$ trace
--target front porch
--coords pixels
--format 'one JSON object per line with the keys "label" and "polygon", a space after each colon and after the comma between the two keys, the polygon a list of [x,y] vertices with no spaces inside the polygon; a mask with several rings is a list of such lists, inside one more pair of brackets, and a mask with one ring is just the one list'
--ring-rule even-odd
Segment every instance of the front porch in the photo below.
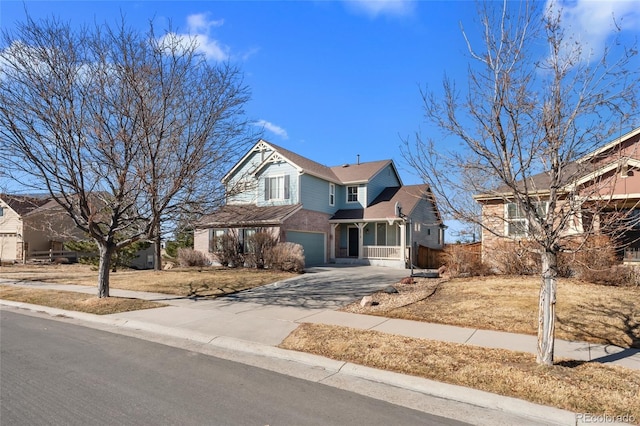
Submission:
{"label": "front porch", "polygon": [[339,264],[358,264],[393,267],[398,268],[406,268],[411,257],[411,250],[407,243],[407,228],[404,220],[394,219],[381,222],[351,222],[331,223],[330,236],[330,261]]}

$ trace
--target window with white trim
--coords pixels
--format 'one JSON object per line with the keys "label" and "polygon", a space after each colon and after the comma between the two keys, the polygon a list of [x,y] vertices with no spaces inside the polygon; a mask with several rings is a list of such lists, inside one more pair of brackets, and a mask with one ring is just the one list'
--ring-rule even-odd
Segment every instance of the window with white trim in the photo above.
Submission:
{"label": "window with white trim", "polygon": [[[511,237],[520,237],[528,235],[529,223],[524,212],[517,203],[506,203],[506,217],[507,221],[506,226],[507,235]],[[544,217],[546,216],[548,207],[548,202],[535,202],[533,204],[536,209],[539,216]]]}
{"label": "window with white trim", "polygon": [[347,202],[349,203],[358,202],[358,187],[356,186],[348,186],[347,189]]}
{"label": "window with white trim", "polygon": [[281,175],[283,176],[266,177],[265,180],[264,190],[265,192],[265,201],[274,200],[288,200],[290,196],[290,192],[289,188],[290,182],[290,175]]}
{"label": "window with white trim", "polygon": [[331,183],[329,183],[329,200],[330,206],[334,206],[335,204],[335,184]]}

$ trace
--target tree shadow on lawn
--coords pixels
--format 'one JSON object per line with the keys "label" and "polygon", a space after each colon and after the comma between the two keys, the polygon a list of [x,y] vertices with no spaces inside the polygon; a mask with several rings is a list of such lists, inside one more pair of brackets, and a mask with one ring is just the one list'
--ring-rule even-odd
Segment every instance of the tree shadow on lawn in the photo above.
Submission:
{"label": "tree shadow on lawn", "polygon": [[[618,297],[612,299],[608,305],[600,303],[591,303],[580,306],[580,312],[573,312],[571,319],[558,315],[558,324],[565,331],[569,332],[575,336],[575,340],[583,340],[612,345],[625,348],[640,348],[640,312],[633,302]],[[612,320],[608,321],[603,318]]]}

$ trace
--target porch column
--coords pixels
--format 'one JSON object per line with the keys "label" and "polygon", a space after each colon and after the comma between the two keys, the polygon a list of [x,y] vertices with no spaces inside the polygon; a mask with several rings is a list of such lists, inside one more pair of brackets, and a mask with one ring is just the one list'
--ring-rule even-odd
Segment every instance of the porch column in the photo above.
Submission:
{"label": "porch column", "polygon": [[404,261],[406,265],[407,260],[406,253],[406,221],[402,220],[399,221],[400,233],[400,249],[401,254],[400,255],[400,259]]}
{"label": "porch column", "polygon": [[366,225],[366,223],[356,223],[359,232],[358,233],[358,259],[363,259],[363,249],[364,243],[363,245],[364,228]]}
{"label": "porch column", "polygon": [[330,238],[329,236],[330,242],[330,259],[335,259],[336,257],[335,253],[336,247],[336,238],[335,240],[336,233],[335,231],[338,225],[338,224],[334,223],[330,224]]}

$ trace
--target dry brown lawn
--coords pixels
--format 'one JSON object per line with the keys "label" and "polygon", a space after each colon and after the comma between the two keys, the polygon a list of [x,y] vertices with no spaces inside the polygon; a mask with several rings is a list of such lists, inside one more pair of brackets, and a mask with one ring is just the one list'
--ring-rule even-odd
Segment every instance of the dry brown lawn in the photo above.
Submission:
{"label": "dry brown lawn", "polygon": [[303,324],[290,335],[280,346],[287,349],[307,352],[339,360],[426,378],[477,389],[582,413],[616,416],[632,416],[636,422],[640,421],[640,407],[638,396],[640,385],[640,371],[632,370],[617,366],[609,366],[597,363],[562,361],[551,367],[537,365],[534,355],[518,352],[469,346],[353,329],[344,327],[313,324]]}
{"label": "dry brown lawn", "polygon": [[[364,308],[357,303],[346,306],[346,311],[421,321],[455,325],[459,326],[535,335],[537,331],[537,322],[539,279],[535,277],[497,277],[493,276],[446,280],[417,279],[415,284],[397,286],[399,293],[394,296],[379,292],[373,296],[378,305]],[[556,337],[561,339],[609,344],[625,347],[640,347],[640,287],[613,287],[580,282],[576,280],[562,279],[558,283],[557,302],[557,320]]]}
{"label": "dry brown lawn", "polygon": [[65,291],[49,290],[28,288],[5,285],[0,285],[0,299],[10,300],[61,309],[88,313],[100,315],[112,314],[137,310],[155,308],[167,306],[166,304],[136,299],[113,297],[101,299],[88,294]]}
{"label": "dry brown lawn", "polygon": [[[121,270],[110,274],[110,288],[119,289],[163,293],[181,296],[217,296],[231,293],[267,284],[284,279],[292,277],[291,273],[278,272],[252,269],[194,268],[177,268],[169,270],[160,271],[144,270]],[[6,278],[27,281],[41,281],[59,284],[67,284],[97,286],[98,273],[95,269],[87,265],[76,264],[72,265],[60,265],[44,264],[42,265],[20,265],[4,266],[0,268],[0,278]]]}

